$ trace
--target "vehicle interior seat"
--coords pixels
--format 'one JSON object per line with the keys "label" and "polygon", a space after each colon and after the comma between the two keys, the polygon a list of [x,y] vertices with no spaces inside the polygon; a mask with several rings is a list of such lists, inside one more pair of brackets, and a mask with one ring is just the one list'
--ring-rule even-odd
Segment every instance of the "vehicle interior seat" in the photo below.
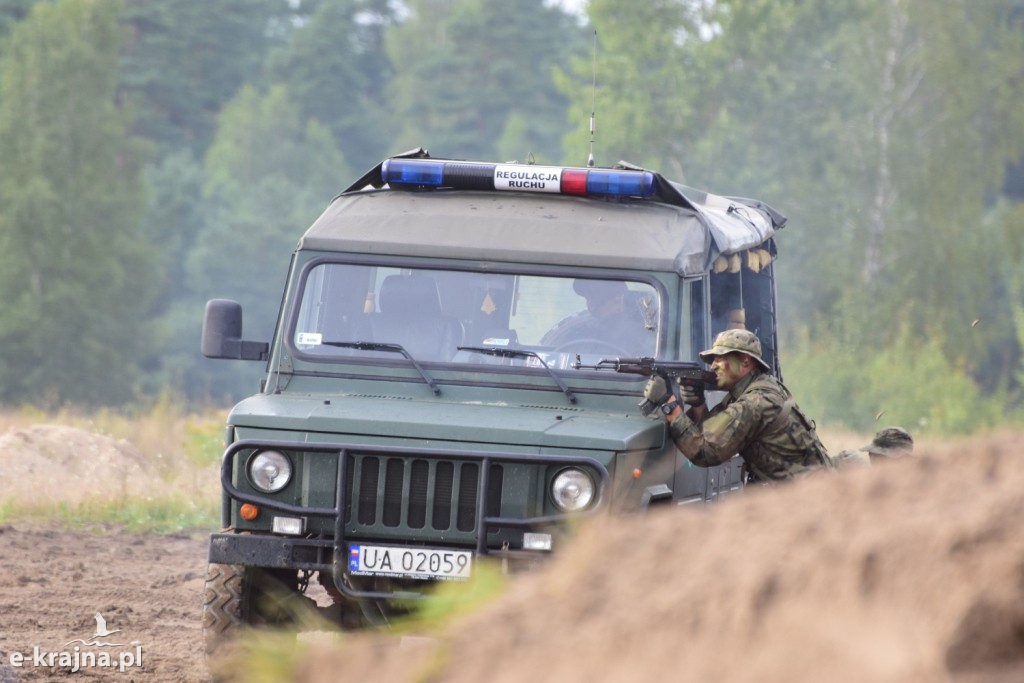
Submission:
{"label": "vehicle interior seat", "polygon": [[[343,342],[367,342],[373,340],[373,333],[370,322],[370,316],[361,310],[329,311],[325,318],[322,331],[324,341]],[[342,348],[334,348],[328,351],[332,354],[345,354],[352,352]]]}
{"label": "vehicle interior seat", "polygon": [[436,281],[428,275],[419,273],[409,275],[399,274],[387,276],[382,283],[378,299],[379,312],[373,318],[372,324],[374,341],[381,343],[398,343],[418,361],[451,360],[463,340],[464,332],[462,324],[454,317],[443,313]]}

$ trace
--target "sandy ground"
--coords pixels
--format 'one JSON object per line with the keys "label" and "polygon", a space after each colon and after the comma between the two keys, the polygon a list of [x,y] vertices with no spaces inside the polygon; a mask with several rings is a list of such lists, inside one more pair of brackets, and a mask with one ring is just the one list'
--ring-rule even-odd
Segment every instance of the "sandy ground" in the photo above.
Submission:
{"label": "sandy ground", "polygon": [[[1020,433],[1008,433],[928,449],[914,459],[809,479],[786,487],[752,490],[705,509],[673,509],[644,517],[591,523],[545,570],[515,579],[500,598],[424,640],[375,633],[326,644],[317,639],[302,642],[305,654],[294,679],[309,682],[345,680],[478,682],[670,680],[788,682],[810,681],[1000,683],[1024,681],[1024,459]],[[109,525],[73,532],[55,524],[13,522],[0,529],[0,681],[66,680],[59,667],[33,667],[32,651],[59,652],[94,636],[99,612],[120,645],[109,652],[142,652],[142,666],[125,670],[84,668],[79,677],[131,681],[205,681],[210,679],[202,653],[200,616],[206,549],[205,532],[172,536],[127,534]],[[27,655],[21,668],[9,665],[12,651]],[[0,479],[0,498],[10,494],[9,480]]]}
{"label": "sandy ground", "polygon": [[[206,534],[170,535],[127,534],[114,527],[100,526],[76,532],[53,525],[9,524],[0,528],[0,650],[4,666],[0,681],[37,681],[62,680],[70,667],[34,666],[33,658],[35,647],[42,653],[83,651],[110,652],[114,665],[119,664],[121,653],[136,654],[141,646],[141,664],[124,670],[85,667],[77,675],[83,678],[131,681],[201,681],[210,680],[203,655],[200,613],[206,563]],[[107,629],[121,631],[99,640],[123,647],[87,647],[75,639],[90,641],[97,631],[96,612],[104,618]],[[11,652],[22,652],[27,657],[20,668],[11,667]]]}
{"label": "sandy ground", "polygon": [[[184,535],[133,534],[113,525],[94,525],[72,530],[58,523],[27,521],[0,525],[0,682],[63,680],[72,666],[59,666],[61,651],[73,657],[75,651],[108,654],[114,666],[107,668],[87,666],[75,674],[80,677],[132,681],[204,681],[210,679],[203,654],[200,614],[206,565],[207,530]],[[12,503],[22,506],[66,504],[72,509],[81,502],[103,501],[129,494],[140,497],[189,488],[200,475],[216,486],[213,472],[187,471],[180,482],[167,481],[168,463],[144,456],[129,442],[57,424],[14,429],[0,435],[0,504]],[[141,653],[141,664],[118,671],[122,655]],[[37,666],[36,649],[42,654],[55,653],[54,665]],[[98,613],[113,635],[96,639]],[[26,657],[20,667],[12,666],[11,653],[21,653]]]}

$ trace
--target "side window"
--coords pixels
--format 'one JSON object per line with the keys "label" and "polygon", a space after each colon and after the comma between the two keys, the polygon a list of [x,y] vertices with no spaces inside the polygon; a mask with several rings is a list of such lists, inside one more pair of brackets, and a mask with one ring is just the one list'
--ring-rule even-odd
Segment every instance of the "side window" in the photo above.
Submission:
{"label": "side window", "polygon": [[[680,341],[679,358],[686,360],[696,360],[698,351],[704,349],[708,335],[707,322],[709,317],[707,301],[708,281],[706,277],[704,279],[690,282],[688,296],[681,297],[681,306],[689,306],[689,334],[680,334]],[[686,319],[685,312],[680,319]]]}
{"label": "side window", "polygon": [[726,329],[746,329],[755,333],[761,341],[763,355],[766,362],[777,371],[775,290],[774,285],[774,245],[770,242],[755,249],[728,256],[720,256],[715,263],[710,277],[711,337]]}

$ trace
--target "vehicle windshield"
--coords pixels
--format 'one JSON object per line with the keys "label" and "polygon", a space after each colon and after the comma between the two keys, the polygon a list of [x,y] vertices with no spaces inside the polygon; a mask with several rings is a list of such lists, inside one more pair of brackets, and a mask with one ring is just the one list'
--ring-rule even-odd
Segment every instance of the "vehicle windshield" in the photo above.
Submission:
{"label": "vehicle windshield", "polygon": [[[648,282],[552,275],[428,269],[344,263],[318,263],[307,270],[299,309],[291,334],[292,345],[300,354],[331,361],[341,356],[371,359],[396,356],[373,345],[399,345],[418,362],[484,363],[569,368],[579,355],[584,363],[600,358],[654,356],[658,350],[661,310],[658,290]],[[479,349],[528,349],[528,354],[488,354]]]}

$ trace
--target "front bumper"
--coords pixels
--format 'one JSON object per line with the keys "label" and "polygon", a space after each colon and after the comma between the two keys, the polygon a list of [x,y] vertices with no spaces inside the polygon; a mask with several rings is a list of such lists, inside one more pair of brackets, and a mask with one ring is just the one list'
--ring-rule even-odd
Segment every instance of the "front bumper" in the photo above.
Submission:
{"label": "front bumper", "polygon": [[[358,599],[386,599],[414,597],[420,594],[390,593],[355,588],[347,573],[347,541],[354,540],[365,542],[372,539],[351,537],[352,498],[358,498],[353,462],[359,458],[473,463],[476,477],[471,531],[461,537],[473,541],[477,555],[498,555],[505,558],[536,557],[533,553],[511,550],[505,544],[489,548],[488,537],[495,530],[545,528],[565,522],[569,515],[502,516],[493,498],[494,492],[489,484],[495,469],[517,464],[585,467],[598,475],[596,499],[591,508],[573,517],[598,513],[608,505],[611,479],[606,467],[594,458],[584,456],[526,455],[520,453],[386,447],[343,444],[242,440],[232,444],[225,452],[221,468],[221,481],[227,500],[232,499],[296,517],[328,519],[333,525],[333,535],[322,534],[310,538],[263,534],[216,533],[210,536],[209,562],[218,563],[331,572],[338,590],[350,597]],[[337,458],[334,505],[330,507],[312,507],[292,504],[269,496],[239,489],[232,480],[237,456],[260,449],[320,453]],[[417,538],[409,537],[410,545],[420,544]],[[401,539],[391,538],[389,544],[401,544]]]}

